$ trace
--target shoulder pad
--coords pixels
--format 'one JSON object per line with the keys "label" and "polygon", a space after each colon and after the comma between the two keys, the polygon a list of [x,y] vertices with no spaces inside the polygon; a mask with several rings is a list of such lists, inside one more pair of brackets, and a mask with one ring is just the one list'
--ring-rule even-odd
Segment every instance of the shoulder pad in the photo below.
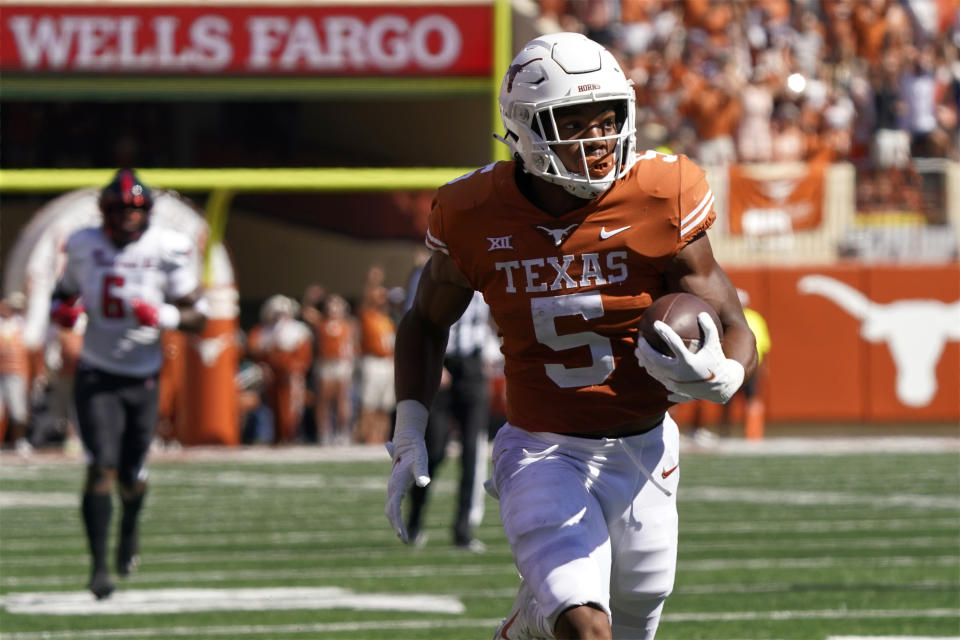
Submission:
{"label": "shoulder pad", "polygon": [[649,150],[639,156],[632,170],[636,183],[644,192],[653,197],[666,199],[675,198],[690,187],[704,179],[705,173],[698,165],[683,154],[673,155]]}
{"label": "shoulder pad", "polygon": [[494,183],[498,174],[504,169],[503,165],[512,163],[495,162],[461,176],[443,185],[438,189],[437,197],[445,211],[451,211],[474,208],[489,198],[495,192]]}

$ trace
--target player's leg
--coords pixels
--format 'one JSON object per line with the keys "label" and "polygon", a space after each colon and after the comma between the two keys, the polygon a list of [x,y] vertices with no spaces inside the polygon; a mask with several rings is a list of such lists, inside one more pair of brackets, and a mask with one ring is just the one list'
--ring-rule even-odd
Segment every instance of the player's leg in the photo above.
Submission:
{"label": "player's leg", "polygon": [[352,367],[347,366],[344,374],[335,384],[335,400],[336,408],[338,443],[348,444],[352,439]]}
{"label": "player's leg", "polygon": [[112,487],[115,481],[124,416],[123,404],[117,390],[116,377],[82,366],[77,372],[75,388],[75,398],[80,435],[88,456],[87,473],[83,493],[81,510],[91,557],[91,577],[88,587],[98,599],[108,597],[114,589],[107,566],[107,543],[112,512]]}
{"label": "player's leg", "polygon": [[318,443],[325,446],[333,444],[333,406],[337,399],[338,387],[338,381],[321,366],[318,375],[319,382],[317,386],[318,390],[315,408],[315,419],[318,431]]}
{"label": "player's leg", "polygon": [[118,470],[118,487],[122,508],[115,559],[117,572],[121,576],[128,576],[139,563],[139,520],[147,489],[146,459],[155,431],[158,399],[156,378],[149,378],[132,384],[124,390],[124,401],[127,408],[127,419],[123,435]]}
{"label": "player's leg", "polygon": [[8,436],[18,454],[25,457],[29,456],[32,452],[33,448],[29,441],[28,427],[29,419],[28,383],[25,376],[17,374],[0,375],[0,392],[5,399],[6,409],[6,414],[8,421]]}
{"label": "player's leg", "polygon": [[668,415],[663,425],[645,434],[620,440],[627,456],[621,458],[621,465],[638,472],[642,482],[633,490],[632,500],[625,500],[627,508],[619,512],[611,512],[608,522],[613,552],[610,604],[614,638],[634,638],[638,640],[652,640],[656,632],[665,600],[672,591],[676,568],[678,522],[676,506],[676,497],[679,480],[679,440],[677,426]]}
{"label": "player's leg", "polygon": [[[608,635],[590,636],[596,630],[598,615],[608,617],[610,577],[610,543],[603,511],[592,490],[591,466],[602,452],[590,450],[602,442],[526,432],[508,424],[499,430],[494,443],[494,488],[499,497],[502,522],[518,568],[524,580],[510,615],[501,626],[498,637],[553,638],[555,628],[589,637],[609,638],[609,620],[599,620],[599,629]],[[576,440],[583,440],[584,450],[568,447]]]}
{"label": "player's leg", "polygon": [[[479,522],[480,516],[475,513],[483,507],[474,502],[484,496],[474,489],[485,480],[485,459],[481,461],[480,456],[481,448],[486,455],[486,435],[489,417],[489,395],[480,356],[461,359],[459,377],[452,390],[454,397],[452,406],[454,417],[460,426],[462,448],[456,519],[454,523],[454,545],[476,551],[482,551],[482,543],[474,538],[473,532],[474,522]],[[478,440],[483,438],[483,446]]]}

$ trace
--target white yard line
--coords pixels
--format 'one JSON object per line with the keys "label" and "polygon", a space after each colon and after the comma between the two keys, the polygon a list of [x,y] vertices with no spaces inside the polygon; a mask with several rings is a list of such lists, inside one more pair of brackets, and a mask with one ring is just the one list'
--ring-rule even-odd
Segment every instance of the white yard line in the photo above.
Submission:
{"label": "white yard line", "polygon": [[224,589],[212,588],[120,590],[107,600],[95,600],[90,593],[78,591],[26,593],[14,593],[0,598],[0,604],[8,613],[26,615],[145,615],[154,614],[221,611],[269,611],[347,609],[358,611],[406,611],[456,615],[463,614],[466,609],[460,599],[447,595],[407,593],[358,593],[352,590],[336,587],[265,587]]}
{"label": "white yard line", "polygon": [[904,636],[900,635],[896,636],[855,636],[845,635],[843,636],[828,636],[826,640],[960,640],[960,636]]}
{"label": "white yard line", "polygon": [[[771,437],[757,441],[749,441],[737,438],[719,438],[715,444],[705,447],[684,438],[681,442],[681,452],[738,455],[827,455],[861,453],[943,453],[960,451],[960,437],[928,436],[877,436],[865,435],[858,437]],[[150,452],[150,459],[155,462],[187,462],[194,461],[230,463],[283,464],[294,462],[326,462],[383,461],[386,469],[390,459],[382,445],[357,445],[345,447],[322,447],[314,445],[298,445],[286,447],[248,446],[226,447],[201,446]],[[0,452],[0,476],[23,477],[16,468],[45,466],[50,464],[82,466],[82,459],[67,456],[57,449],[42,449],[25,459],[10,451]]]}
{"label": "white yard line", "polygon": [[312,634],[324,634],[401,629],[407,630],[485,628],[493,631],[500,622],[499,618],[485,619],[425,620],[400,620],[330,623],[274,625],[212,626],[148,628],[139,627],[130,629],[99,629],[80,631],[54,632],[25,632],[4,634],[4,640],[96,640],[112,638],[162,638],[218,636],[237,637],[245,635]]}
{"label": "white yard line", "polygon": [[[259,543],[266,549],[279,545],[325,542],[341,540],[345,543],[334,549],[318,549],[313,552],[294,550],[281,551],[256,549],[209,552],[210,536],[199,534],[195,536],[150,535],[152,547],[178,547],[177,551],[155,551],[148,553],[151,566],[172,565],[192,565],[201,561],[205,563],[233,563],[273,561],[300,561],[310,563],[327,564],[326,559],[343,557],[354,558],[361,556],[365,559],[398,558],[400,548],[376,549],[366,545],[356,545],[357,539],[346,535],[331,540],[326,536],[288,536],[283,534],[216,536],[217,545],[228,547]],[[903,538],[890,537],[865,539],[845,538],[826,538],[785,542],[781,539],[776,540],[721,543],[698,542],[680,551],[713,552],[768,549],[781,550],[786,546],[793,550],[818,550],[865,549],[882,550],[925,549],[948,545],[957,546],[957,536]],[[0,565],[8,570],[13,567],[86,566],[87,560],[77,547],[77,556],[74,560],[60,555],[46,556],[28,555],[4,557]],[[498,544],[489,544],[486,550],[508,553],[508,544],[504,541]],[[47,551],[52,544],[35,544],[21,551]],[[433,551],[444,551],[455,557],[463,557],[462,551],[450,547]],[[189,549],[193,546],[197,547],[196,552]]]}
{"label": "white yard line", "polygon": [[[307,569],[248,569],[224,571],[192,571],[188,568],[176,571],[159,571],[140,574],[137,579],[157,583],[216,583],[243,580],[282,581],[291,579],[324,581],[333,580],[378,578],[384,580],[426,578],[441,576],[486,576],[506,574],[516,575],[516,570],[512,562],[488,562],[480,564],[422,565],[360,568],[350,567],[318,567]],[[882,556],[834,557],[803,557],[787,558],[679,560],[678,572],[712,572],[733,570],[748,571],[764,571],[782,569],[801,571],[848,566],[854,562],[877,568],[902,567],[960,567],[960,555],[920,556]],[[13,576],[6,574],[0,577],[0,585],[7,587],[69,587],[76,584],[76,576]]]}
{"label": "white yard line", "polygon": [[[379,621],[278,625],[196,626],[192,627],[179,626],[166,628],[101,629],[63,632],[25,632],[4,634],[5,640],[77,640],[117,638],[200,637],[216,636],[239,637],[247,635],[312,634],[326,634],[395,629],[415,630],[420,629],[461,628],[479,628],[494,629],[501,620],[487,619]],[[960,609],[929,609],[919,610],[793,610],[765,612],[716,613],[712,612],[675,614],[665,613],[663,624],[681,622],[770,621],[808,620],[812,619],[841,620],[912,618],[941,618],[960,617]],[[831,640],[852,640],[852,637],[836,636]],[[887,636],[886,640],[895,640]]]}

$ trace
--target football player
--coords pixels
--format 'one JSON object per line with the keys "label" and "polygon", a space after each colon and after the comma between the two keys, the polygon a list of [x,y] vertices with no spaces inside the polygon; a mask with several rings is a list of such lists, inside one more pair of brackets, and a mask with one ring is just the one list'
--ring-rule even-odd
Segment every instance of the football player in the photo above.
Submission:
{"label": "football player", "polygon": [[80,314],[86,312],[87,324],[74,390],[79,429],[88,463],[82,501],[82,515],[93,565],[88,587],[97,599],[109,597],[115,587],[107,565],[107,541],[112,512],[111,490],[116,483],[122,508],[115,559],[117,574],[126,577],[138,564],[138,522],[147,486],[145,462],[157,422],[157,378],[162,360],[160,336],[162,330],[200,331],[206,324],[206,310],[199,286],[195,247],[190,239],[179,232],[149,225],[153,199],[151,192],[130,169],[119,170],[98,197],[103,225],[76,231],[65,244],[66,264],[53,293],[52,320],[65,327],[73,326]]}
{"label": "football player", "polygon": [[[502,333],[509,420],[494,437],[490,493],[499,498],[501,517],[522,581],[512,610],[497,631],[496,638],[652,639],[675,578],[677,543],[678,429],[666,411],[673,403],[698,397],[725,403],[755,368],[756,349],[733,286],[716,262],[706,232],[714,221],[713,196],[703,171],[686,157],[634,150],[634,91],[612,54],[580,34],[559,33],[532,39],[516,57],[503,78],[499,101],[512,161],[493,163],[440,187],[433,204],[425,243],[434,251],[421,279],[414,304],[400,324],[396,345],[398,403],[386,511],[393,529],[405,540],[401,503],[410,482],[423,486],[430,481],[423,438],[428,412],[438,386],[448,329],[478,290],[482,292]],[[675,353],[664,357],[638,336],[637,323],[653,299],[670,291],[689,291],[712,303],[724,329],[724,343],[706,313],[699,318],[706,337],[702,348],[693,354],[665,323],[654,325]]]}

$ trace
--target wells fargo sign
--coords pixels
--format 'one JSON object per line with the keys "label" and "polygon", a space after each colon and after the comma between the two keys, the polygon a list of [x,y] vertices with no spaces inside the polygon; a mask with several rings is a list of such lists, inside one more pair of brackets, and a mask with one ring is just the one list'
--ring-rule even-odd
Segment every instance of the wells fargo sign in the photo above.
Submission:
{"label": "wells fargo sign", "polygon": [[408,75],[489,75],[491,69],[492,13],[491,4],[420,5],[276,5],[265,2],[260,5],[174,5],[150,4],[48,5],[4,4],[0,10],[0,69],[5,71],[54,72],[215,74]]}

